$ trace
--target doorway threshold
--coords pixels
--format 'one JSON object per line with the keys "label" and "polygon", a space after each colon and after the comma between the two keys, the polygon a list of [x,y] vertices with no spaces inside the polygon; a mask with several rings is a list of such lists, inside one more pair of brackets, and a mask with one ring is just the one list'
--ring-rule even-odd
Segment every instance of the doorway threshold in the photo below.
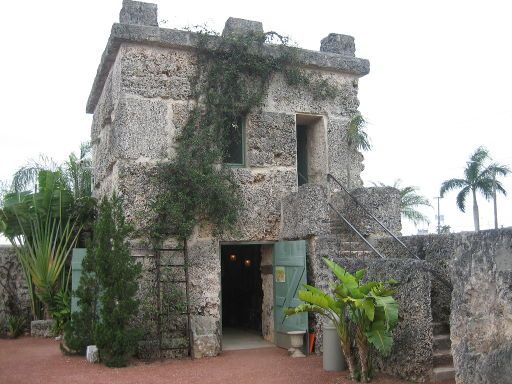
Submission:
{"label": "doorway threshold", "polygon": [[222,351],[228,351],[263,348],[276,347],[273,343],[267,341],[256,331],[245,329],[226,327],[224,327],[222,333],[223,331],[222,342]]}

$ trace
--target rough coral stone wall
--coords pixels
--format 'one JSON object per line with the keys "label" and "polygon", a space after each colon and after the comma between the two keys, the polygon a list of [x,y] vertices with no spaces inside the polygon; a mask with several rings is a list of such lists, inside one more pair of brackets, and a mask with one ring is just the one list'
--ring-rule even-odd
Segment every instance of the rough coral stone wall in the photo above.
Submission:
{"label": "rough coral stone wall", "polygon": [[476,234],[462,234],[452,262],[453,288],[451,318],[451,329],[452,351],[456,373],[456,384],[481,384],[512,383],[512,229],[487,231]]}
{"label": "rough coral stone wall", "polygon": [[330,230],[329,212],[327,204],[327,193],[326,188],[320,185],[305,184],[299,187],[297,192],[292,193],[286,196],[282,202],[282,225],[281,238],[287,240],[304,239],[314,235],[328,234]]}
{"label": "rough coral stone wall", "polygon": [[[452,275],[451,260],[460,241],[460,234],[451,234],[449,235],[434,235],[408,236],[400,237],[400,240],[407,246],[410,251],[421,259],[426,261],[442,278],[451,283]],[[432,290],[431,294],[433,319],[437,322],[448,322],[450,317],[450,306],[452,291],[451,284],[447,285],[437,278],[432,278]],[[407,250],[398,244],[395,240],[388,238],[380,238],[376,243],[376,247],[388,257],[411,257]]]}
{"label": "rough coral stone wall", "polygon": [[[374,187],[364,188],[362,187],[351,190],[351,194],[360,202],[363,207],[374,216],[387,228],[394,234],[400,234],[401,228],[400,205],[400,197],[399,192],[396,188],[388,187]],[[361,234],[369,238],[389,237],[389,234],[374,220],[345,192],[340,190],[339,186],[333,181],[331,181],[331,188],[333,188],[332,204],[348,221],[352,223]],[[333,223],[337,222],[342,232],[351,233],[351,230],[333,213],[331,213]]]}
{"label": "rough coral stone wall", "polygon": [[[512,264],[512,229],[506,229],[443,235],[414,236],[401,238],[416,254],[452,283],[453,290],[445,286],[436,279],[432,278],[432,312],[434,321],[450,321],[452,347],[457,383],[508,383],[512,374],[510,362],[512,358]],[[389,239],[382,239],[377,243],[389,254],[406,256],[401,248]]]}
{"label": "rough coral stone wall", "polygon": [[26,324],[28,328],[30,316],[30,300],[26,282],[21,265],[18,260],[13,247],[9,246],[0,245],[0,335],[5,335],[7,328],[6,319],[11,315],[20,315],[25,317],[27,321]]}
{"label": "rough coral stone wall", "polygon": [[[332,53],[303,51],[304,60],[313,63],[306,70],[311,78],[328,80],[338,85],[341,93],[333,99],[316,97],[310,88],[291,88],[279,74],[272,77],[267,94],[261,106],[250,113],[245,119],[246,139],[246,166],[231,169],[240,186],[244,205],[235,233],[215,240],[208,226],[198,228],[189,240],[191,309],[192,315],[193,355],[197,357],[217,355],[221,349],[220,284],[220,241],[236,242],[279,241],[282,229],[282,198],[297,191],[296,148],[296,114],[321,115],[322,144],[325,154],[325,170],[346,181],[348,164],[354,185],[361,186],[362,156],[358,151],[349,151],[345,143],[345,135],[350,118],[357,110],[358,77],[368,72],[367,61],[337,55]],[[154,182],[156,164],[174,157],[178,137],[195,103],[192,92],[192,79],[197,75],[197,57],[191,44],[195,36],[187,32],[121,24],[116,24],[104,54],[91,95],[88,111],[94,110],[91,138],[93,143],[94,193],[97,197],[111,194],[115,189],[123,198],[127,219],[137,230],[146,227],[152,217],[151,206],[158,186]],[[323,70],[314,64],[323,62],[336,66],[335,62],[343,62],[344,69]],[[141,285],[151,287],[150,267]],[[271,303],[265,300],[263,309],[270,319]],[[272,331],[271,325],[263,327],[268,338]],[[115,34],[124,35],[117,41]],[[154,334],[148,331],[148,339]]]}

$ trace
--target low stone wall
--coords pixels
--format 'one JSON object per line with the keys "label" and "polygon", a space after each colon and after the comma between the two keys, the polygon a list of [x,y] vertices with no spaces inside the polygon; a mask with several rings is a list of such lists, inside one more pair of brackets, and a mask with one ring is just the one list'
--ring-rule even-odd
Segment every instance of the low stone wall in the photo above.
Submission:
{"label": "low stone wall", "polygon": [[53,331],[54,324],[54,320],[35,320],[30,323],[30,333],[32,337],[36,337],[49,338],[56,336]]}
{"label": "low stone wall", "polygon": [[453,280],[453,291],[451,305],[451,335],[454,364],[457,371],[456,378],[457,384],[491,384],[512,382],[512,229],[486,231],[476,234],[461,234],[451,263]]}
{"label": "low stone wall", "polygon": [[[442,278],[446,281],[450,283],[452,273],[450,262],[460,241],[460,234],[440,235],[433,235],[400,237],[400,239],[408,248],[413,254],[426,261],[431,268]],[[450,286],[448,286],[439,279],[434,277],[432,280],[432,292],[431,292],[433,320],[437,322],[448,322],[450,315],[450,306],[452,290]],[[386,257],[397,258],[412,258],[405,248],[400,245],[393,239],[388,237],[375,240],[374,243],[377,249],[383,253]]]}
{"label": "low stone wall", "polygon": [[26,324],[28,330],[30,315],[30,301],[25,278],[20,264],[14,250],[11,246],[0,245],[0,336],[5,335],[7,330],[7,320],[10,315],[21,315],[27,318]]}
{"label": "low stone wall", "polygon": [[[450,321],[450,327],[454,364],[457,371],[456,380],[457,384],[476,383],[501,383],[510,382],[512,375],[512,285],[512,228],[505,229],[453,234],[403,237],[401,239],[412,251],[452,283],[453,291],[434,278],[432,282],[432,311],[434,321]],[[391,239],[381,239],[376,242],[377,247],[388,256],[406,257],[406,252]]]}
{"label": "low stone wall", "polygon": [[[362,187],[351,190],[351,194],[374,216],[385,226],[394,233],[400,233],[401,229],[400,204],[400,195],[398,189],[391,187]],[[331,203],[361,233],[366,236],[373,237],[388,236],[378,223],[374,220],[348,195],[344,191],[332,193]],[[341,231],[347,233],[352,233],[350,229],[331,211],[331,220],[338,223]],[[333,187],[336,184],[332,183]]]}

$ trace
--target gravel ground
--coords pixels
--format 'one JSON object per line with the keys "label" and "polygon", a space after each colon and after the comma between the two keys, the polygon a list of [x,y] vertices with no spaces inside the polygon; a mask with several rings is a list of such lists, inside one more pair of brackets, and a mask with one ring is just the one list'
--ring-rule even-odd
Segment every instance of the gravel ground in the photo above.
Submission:
{"label": "gravel ground", "polygon": [[[131,384],[170,383],[174,384],[187,383],[203,383],[221,384],[232,383],[247,384],[256,383],[275,384],[279,383],[338,384],[352,383],[346,377],[346,373],[331,373],[322,371],[322,357],[312,356],[301,359],[289,358],[285,350],[277,348],[266,348],[249,350],[224,352],[218,357],[195,360],[169,360],[162,362],[145,363],[135,360],[131,366],[122,369],[108,368],[99,364],[88,364],[83,357],[61,355],[58,342],[54,340],[25,337],[15,340],[0,340],[0,383],[5,384],[17,383],[66,384],[82,383],[93,384],[114,383]],[[372,382],[376,384],[399,384],[407,382],[380,375]]]}

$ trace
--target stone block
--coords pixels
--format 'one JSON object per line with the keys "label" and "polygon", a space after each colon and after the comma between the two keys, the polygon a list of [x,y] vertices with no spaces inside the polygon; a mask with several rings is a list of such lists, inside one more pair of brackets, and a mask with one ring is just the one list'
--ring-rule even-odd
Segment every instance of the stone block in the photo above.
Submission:
{"label": "stone block", "polygon": [[147,98],[157,98],[177,100],[188,100],[193,99],[191,80],[196,74],[196,64],[197,58],[192,52],[152,46],[131,46],[125,46],[120,50],[121,64],[121,88],[125,92]]}
{"label": "stone block", "polygon": [[303,113],[333,116],[337,118],[350,117],[356,113],[359,103],[357,96],[357,86],[356,77],[352,75],[344,73],[328,73],[312,69],[304,69],[306,76],[312,80],[318,83],[325,81],[337,87],[339,91],[335,98],[324,98],[318,97],[312,87],[297,87],[288,85],[282,74],[278,74],[274,75],[268,89],[267,95],[264,100],[263,109],[267,111],[282,113],[294,114],[298,112]]}
{"label": "stone block", "polygon": [[232,234],[225,234],[222,238],[223,241],[275,241],[279,239],[281,222],[281,198],[293,191],[297,189],[297,176],[295,168],[276,168],[263,169],[239,168],[233,168],[235,179],[240,186],[241,195],[243,203],[242,212],[236,225],[237,231],[236,235]]}
{"label": "stone block", "polygon": [[330,231],[329,209],[327,203],[327,192],[324,186],[311,184],[306,184],[298,187],[298,192],[294,192],[283,198],[282,205],[282,218],[283,222],[282,227],[281,238],[286,240],[303,239],[315,235],[327,235]]}
{"label": "stone block", "polygon": [[148,227],[153,216],[152,203],[153,205],[158,188],[155,182],[157,174],[157,164],[151,161],[141,162],[126,160],[119,160],[115,169],[116,177],[114,183],[118,192],[123,198],[123,205],[127,221],[137,230]]}
{"label": "stone block", "polygon": [[174,128],[168,118],[169,108],[166,102],[158,100],[147,100],[125,96],[120,101],[115,116],[111,126],[109,150],[116,159],[129,159],[136,160],[140,158],[157,160],[160,159],[168,158],[171,144],[175,135]]}
{"label": "stone block", "polygon": [[320,52],[325,52],[336,53],[341,55],[355,57],[355,44],[353,36],[331,33],[328,36],[321,40]]}
{"label": "stone block", "polygon": [[218,334],[209,334],[211,335],[194,336],[194,344],[192,348],[192,354],[193,358],[211,357],[216,356],[220,353],[221,349],[220,345],[220,338]]}
{"label": "stone block", "polygon": [[228,36],[245,35],[250,33],[263,34],[263,27],[261,22],[243,19],[231,17],[229,17],[225,24],[222,34],[224,37]]}
{"label": "stone block", "polygon": [[[331,116],[328,120],[327,127],[328,154],[329,162],[329,172],[341,183],[347,188],[352,189],[364,186],[359,174],[365,169],[363,163],[364,158],[361,152],[353,148],[349,148],[347,142],[347,131],[350,120],[350,117],[335,118]],[[331,187],[335,190],[340,188],[331,181]],[[350,183],[347,181],[350,176]]]}
{"label": "stone block", "polygon": [[56,336],[53,332],[54,321],[52,320],[35,320],[31,322],[31,336],[34,337],[39,337],[50,338]]}
{"label": "stone block", "polygon": [[86,360],[90,363],[99,363],[99,351],[96,345],[88,345],[86,351]]}
{"label": "stone block", "polygon": [[[351,191],[351,194],[358,200],[361,205],[357,204],[349,195],[342,191],[333,194],[332,204],[363,236],[382,237],[386,237],[390,236],[384,229],[363,210],[362,206],[375,217],[387,228],[395,235],[399,235],[401,228],[400,199],[399,191],[395,188],[389,187],[372,187],[368,188],[357,188]],[[351,233],[351,230],[332,212],[332,220],[340,223],[343,232]],[[336,184],[332,182],[331,185],[336,188]]]}
{"label": "stone block", "polygon": [[251,167],[285,166],[294,167],[296,162],[296,149],[297,147],[295,129],[295,115],[279,113],[261,112],[262,113],[251,114],[247,120],[246,126],[247,158],[247,165]]}
{"label": "stone block", "polygon": [[120,16],[119,17],[120,23],[127,24],[141,25],[158,27],[157,10],[157,5],[155,4],[136,1],[127,0],[123,0],[123,6],[120,12]]}

